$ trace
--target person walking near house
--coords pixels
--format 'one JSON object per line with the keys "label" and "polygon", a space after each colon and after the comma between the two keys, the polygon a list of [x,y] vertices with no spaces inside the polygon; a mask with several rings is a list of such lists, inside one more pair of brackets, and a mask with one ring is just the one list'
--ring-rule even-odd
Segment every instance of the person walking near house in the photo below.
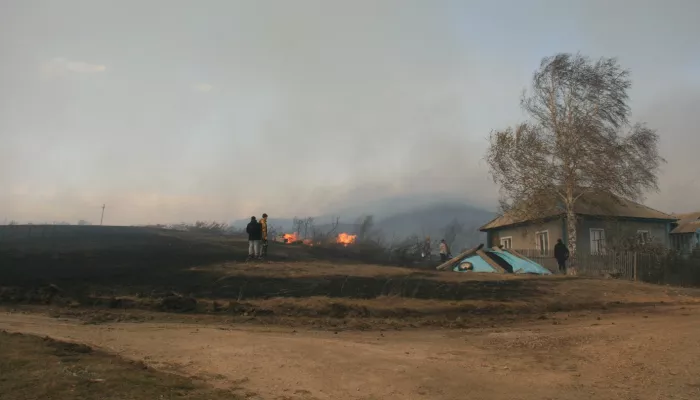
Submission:
{"label": "person walking near house", "polygon": [[421,254],[423,259],[425,259],[430,260],[432,255],[431,252],[431,243],[430,236],[427,236],[423,242]]}
{"label": "person walking near house", "polygon": [[557,261],[560,272],[566,274],[566,262],[570,255],[570,253],[566,245],[563,244],[562,239],[557,239],[557,243],[554,247],[554,256]]}
{"label": "person walking near house", "polygon": [[261,235],[262,240],[261,257],[266,257],[267,255],[268,241],[268,236],[267,221],[268,215],[264,212],[260,221],[262,233],[262,237]]}
{"label": "person walking near house", "polygon": [[444,238],[443,240],[442,238],[439,248],[440,257],[442,262],[446,262],[450,253],[449,248]]}
{"label": "person walking near house", "polygon": [[246,228],[246,231],[248,235],[249,241],[248,260],[260,258],[261,243],[262,237],[262,225],[257,221],[255,216],[252,216],[250,221]]}

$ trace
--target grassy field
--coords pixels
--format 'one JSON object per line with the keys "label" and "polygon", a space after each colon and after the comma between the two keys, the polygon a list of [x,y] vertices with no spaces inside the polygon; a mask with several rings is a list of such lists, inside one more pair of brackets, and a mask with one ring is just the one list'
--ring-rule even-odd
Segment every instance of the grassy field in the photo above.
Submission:
{"label": "grassy field", "polygon": [[[322,248],[271,243],[269,262],[246,263],[246,239],[140,228],[74,227],[0,227],[0,329],[34,336],[0,333],[0,399],[210,399],[263,398],[297,400],[395,398],[418,399],[451,399],[463,397],[465,386],[475,398],[532,400],[546,398],[581,400],[588,398],[697,398],[697,339],[700,290],[605,279],[440,272],[424,267],[406,268],[366,263],[360,247]],[[94,349],[108,349],[111,355]]]}
{"label": "grassy field", "polygon": [[588,309],[600,309],[664,303],[693,303],[700,300],[700,290],[675,288],[622,281],[568,277],[537,277],[490,274],[462,274],[423,269],[371,265],[355,262],[357,249],[347,248],[322,249],[271,243],[269,261],[262,263],[245,263],[247,244],[246,239],[142,228],[114,227],[4,227],[0,232],[0,301],[6,305],[49,305],[55,313],[80,316],[95,322],[102,320],[141,319],[146,311],[222,316],[232,321],[357,328],[423,326],[469,326],[535,318],[545,312]]}
{"label": "grassy field", "polygon": [[15,400],[37,400],[41,399],[66,400],[96,400],[125,399],[138,400],[171,399],[196,400],[243,399],[243,395],[239,396],[229,391],[213,389],[206,385],[181,376],[154,371],[139,363],[130,362],[92,349],[86,345],[63,342],[45,338],[0,332],[0,399]]}

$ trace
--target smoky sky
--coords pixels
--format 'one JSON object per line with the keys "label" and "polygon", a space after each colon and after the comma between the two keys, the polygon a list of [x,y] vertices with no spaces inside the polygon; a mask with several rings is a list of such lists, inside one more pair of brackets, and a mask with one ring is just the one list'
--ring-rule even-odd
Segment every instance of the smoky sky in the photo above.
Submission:
{"label": "smoky sky", "polygon": [[310,215],[387,196],[428,194],[457,196],[482,207],[495,209],[497,194],[483,159],[488,133],[524,119],[518,100],[541,58],[560,52],[580,52],[595,58],[615,56],[632,74],[631,104],[635,121],[645,121],[660,132],[662,154],[668,161],[660,178],[662,192],[648,195],[647,204],[669,212],[699,209],[700,81],[700,2],[694,1],[374,1],[194,1],[4,0],[0,8],[0,217],[21,221],[98,220],[101,204],[106,203],[109,224],[130,224],[225,219],[267,212],[276,216]]}

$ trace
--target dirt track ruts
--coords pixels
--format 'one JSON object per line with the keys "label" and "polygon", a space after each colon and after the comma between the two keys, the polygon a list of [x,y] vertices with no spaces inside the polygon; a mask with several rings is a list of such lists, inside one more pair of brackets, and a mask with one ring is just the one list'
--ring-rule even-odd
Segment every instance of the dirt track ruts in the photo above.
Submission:
{"label": "dirt track ruts", "polygon": [[86,343],[127,358],[141,360],[154,367],[200,377],[219,387],[235,387],[264,399],[577,399],[700,399],[700,347],[700,307],[679,307],[631,314],[608,314],[566,319],[564,315],[554,316],[535,325],[483,330],[418,330],[402,332],[348,332],[294,331],[290,329],[182,324],[128,323],[89,325],[37,315],[10,313],[0,314],[0,329]]}

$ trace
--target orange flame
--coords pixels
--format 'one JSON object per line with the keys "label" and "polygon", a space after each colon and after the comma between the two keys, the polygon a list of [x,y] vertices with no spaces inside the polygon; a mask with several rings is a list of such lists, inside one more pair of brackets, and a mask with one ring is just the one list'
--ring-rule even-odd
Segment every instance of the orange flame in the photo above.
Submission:
{"label": "orange flame", "polygon": [[342,244],[346,246],[349,244],[351,244],[355,243],[356,237],[356,235],[351,235],[347,233],[340,233],[337,238],[336,241],[338,244]]}
{"label": "orange flame", "polygon": [[285,233],[283,236],[283,238],[287,244],[289,244],[297,242],[299,239],[297,234],[295,233]]}

